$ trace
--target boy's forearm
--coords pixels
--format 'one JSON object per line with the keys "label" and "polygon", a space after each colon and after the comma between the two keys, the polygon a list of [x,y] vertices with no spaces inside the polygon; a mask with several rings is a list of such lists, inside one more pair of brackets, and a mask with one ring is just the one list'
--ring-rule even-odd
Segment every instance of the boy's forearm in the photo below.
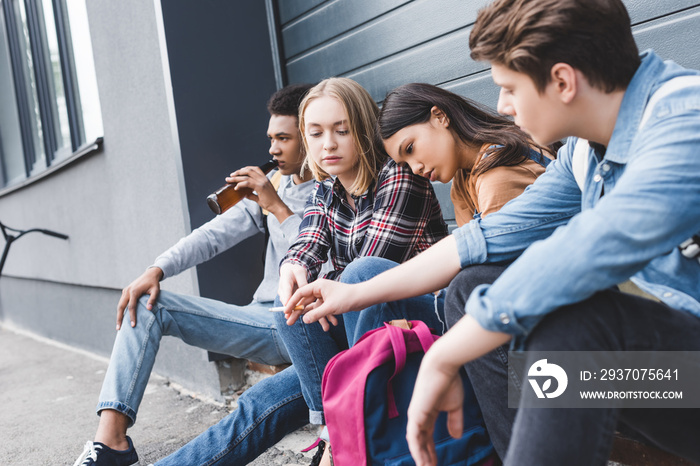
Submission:
{"label": "boy's forearm", "polygon": [[286,219],[295,214],[284,202],[280,200],[279,202],[273,205],[268,209],[271,214],[275,216],[281,225]]}

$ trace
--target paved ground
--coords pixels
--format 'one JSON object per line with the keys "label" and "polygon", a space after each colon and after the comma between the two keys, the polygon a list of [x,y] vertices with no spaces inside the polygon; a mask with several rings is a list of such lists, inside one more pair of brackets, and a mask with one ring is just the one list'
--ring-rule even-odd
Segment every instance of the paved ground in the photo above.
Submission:
{"label": "paved ground", "polygon": [[[81,452],[86,441],[92,439],[99,418],[93,412],[108,362],[104,359],[44,340],[13,332],[0,326],[0,465],[70,465]],[[200,399],[194,394],[186,394],[172,386],[165,378],[152,375],[139,414],[139,421],[129,433],[135,443],[142,465],[146,465],[172,452],[229,413],[227,406]],[[300,449],[312,443],[316,437],[315,430],[307,427],[288,436],[252,463],[257,466],[282,464],[303,465],[310,463],[311,453],[299,454]]]}

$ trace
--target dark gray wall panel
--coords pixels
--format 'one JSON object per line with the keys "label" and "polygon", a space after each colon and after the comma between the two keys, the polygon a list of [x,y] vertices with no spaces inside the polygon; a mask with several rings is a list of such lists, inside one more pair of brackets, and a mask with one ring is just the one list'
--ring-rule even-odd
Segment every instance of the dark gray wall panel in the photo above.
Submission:
{"label": "dark gray wall panel", "polygon": [[409,82],[428,82],[432,84],[440,84],[484,71],[487,67],[486,63],[473,61],[469,56],[468,41],[470,28],[456,31],[431,41],[420,47],[415,47],[394,55],[387,59],[362,68],[346,75],[362,84],[377,101],[382,101],[387,92],[400,85]]}
{"label": "dark gray wall panel", "polygon": [[460,0],[445,0],[438,3],[428,0],[424,0],[408,4],[316,48],[312,49],[287,63],[287,71],[290,82],[309,82],[331,76],[342,75],[400,52],[427,42],[441,36],[466,27],[474,22],[478,8],[486,2],[478,1],[466,3]]}
{"label": "dark gray wall panel", "polygon": [[[468,40],[471,26],[437,38],[389,57],[347,74],[347,76],[361,83],[377,101],[381,101],[388,91],[406,82],[428,82],[439,85],[478,73],[488,69],[488,64],[481,62],[475,62],[469,58]],[[641,51],[652,46],[666,58],[673,59],[690,67],[700,62],[697,58],[700,49],[696,47],[687,48],[680,43],[693,44],[692,40],[700,30],[696,23],[697,19],[694,9],[671,15],[667,14],[674,9],[685,8],[698,0],[672,1],[673,5],[637,2],[633,6],[636,19],[645,23],[635,28],[640,30],[636,36]],[[666,25],[687,32],[681,35],[667,33]],[[484,83],[480,83],[479,93],[484,91]],[[495,92],[488,92],[488,102]],[[663,18],[647,22],[652,18]],[[496,99],[491,103],[495,106]],[[469,88],[462,86],[463,90]]]}
{"label": "dark gray wall panel", "polygon": [[487,106],[495,109],[498,99],[499,89],[493,83],[490,71],[487,70],[481,73],[450,82],[442,86],[447,89],[458,94],[463,95],[471,99]]}
{"label": "dark gray wall panel", "polygon": [[[330,76],[341,75],[353,78],[367,88],[376,100],[381,101],[388,91],[405,82],[427,82],[445,86],[483,102],[495,105],[497,94],[487,74],[484,79],[476,75],[487,69],[487,64],[474,62],[469,58],[468,35],[478,12],[489,0],[469,2],[454,0],[435,1],[425,0],[405,4],[400,0],[389,0],[367,4],[358,9],[358,2],[337,0],[320,6],[318,2],[296,2],[306,6],[308,13],[299,13],[293,23],[285,26],[290,34],[283,37],[289,56],[306,47],[307,49],[287,62],[289,82],[313,82]],[[654,47],[663,57],[673,59],[686,66],[700,68],[699,49],[695,46],[700,30],[697,26],[698,0],[671,0],[660,2],[645,0],[627,0],[626,4],[635,27],[635,33],[640,49]],[[391,10],[372,19],[368,19],[372,14],[393,6]]]}
{"label": "dark gray wall panel", "polygon": [[301,15],[314,8],[324,3],[325,0],[278,0],[278,5],[280,24],[284,25]]}
{"label": "dark gray wall panel", "polygon": [[[269,157],[266,133],[269,117],[266,108],[267,99],[276,90],[265,6],[263,2],[224,2],[216,0],[202,0],[194,8],[190,0],[166,0],[162,4],[179,137],[191,225],[193,229],[211,219],[214,215],[206,204],[206,196],[223,185],[225,176],[242,166],[263,164]],[[235,304],[248,304],[262,277],[263,235],[256,235],[197,267],[200,295]]]}
{"label": "dark gray wall panel", "polygon": [[624,2],[630,16],[632,24],[637,24],[691,7],[698,5],[698,0],[665,0],[661,1],[655,0],[625,0]]}
{"label": "dark gray wall panel", "polygon": [[700,28],[700,6],[687,11],[668,16],[658,20],[647,23],[635,29],[635,39],[641,51],[652,47],[662,58],[676,61],[678,63],[689,68],[700,69]]}
{"label": "dark gray wall panel", "polygon": [[[468,37],[478,11],[491,0],[462,1],[458,0],[422,0],[406,3],[401,0],[363,1],[338,0],[324,3],[312,0],[290,2],[279,0],[282,21],[287,75],[290,82],[314,82],[332,76],[347,76],[361,83],[379,103],[389,90],[408,82],[426,82],[439,85],[495,109],[498,98],[498,88],[493,84],[487,64],[472,61],[469,56]],[[625,0],[632,22],[639,49],[654,48],[664,59],[672,59],[685,66],[700,70],[700,0]],[[454,219],[454,213],[449,201],[449,186],[434,183],[447,219]]]}
{"label": "dark gray wall panel", "polygon": [[445,184],[438,182],[433,182],[432,185],[442,209],[443,218],[450,224],[455,223],[455,216],[454,207],[451,202],[450,195],[450,191],[451,183]]}
{"label": "dark gray wall panel", "polygon": [[298,19],[282,28],[282,39],[285,45],[284,49],[285,57],[289,58],[326,41],[331,38],[354,28],[406,3],[410,3],[410,0],[356,0],[353,4],[353,8],[348,8],[346,3],[339,1],[330,2],[312,11],[308,15]]}

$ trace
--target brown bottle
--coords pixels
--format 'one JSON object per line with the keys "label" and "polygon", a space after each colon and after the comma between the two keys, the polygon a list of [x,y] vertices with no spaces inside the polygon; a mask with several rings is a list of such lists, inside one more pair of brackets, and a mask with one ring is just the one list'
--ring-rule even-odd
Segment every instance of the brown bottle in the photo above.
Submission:
{"label": "brown bottle", "polygon": [[[242,199],[247,195],[253,192],[253,190],[249,188],[243,188],[239,190],[235,190],[236,183],[230,183],[220,188],[214,193],[207,197],[207,202],[212,211],[218,215],[226,211]],[[258,167],[266,174],[269,173],[273,168],[277,167],[278,162],[273,159]]]}

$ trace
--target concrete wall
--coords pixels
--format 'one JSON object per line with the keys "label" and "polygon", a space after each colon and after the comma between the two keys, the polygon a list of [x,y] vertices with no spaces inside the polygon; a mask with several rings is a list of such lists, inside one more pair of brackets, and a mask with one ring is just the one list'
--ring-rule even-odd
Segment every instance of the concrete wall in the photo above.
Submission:
{"label": "concrete wall", "polygon": [[[221,186],[226,175],[242,166],[259,165],[269,160],[269,143],[266,136],[269,115],[265,107],[269,96],[276,90],[265,6],[264,2],[232,2],[216,0],[199,0],[194,8],[191,0],[161,1],[173,98],[191,227],[195,228],[214,217],[204,199]],[[262,277],[263,235],[256,235],[197,267],[200,295],[230,303],[244,305],[249,303]]]}
{"label": "concrete wall", "polygon": [[[435,84],[495,108],[499,91],[492,81],[488,63],[473,61],[469,55],[468,38],[477,14],[491,0],[412,0],[295,0],[274,0],[278,10],[283,69],[290,82],[311,82],[334,76],[350,77],[363,85],[379,103],[391,89],[405,83],[420,82]],[[695,69],[700,69],[700,49],[696,45],[700,39],[700,0],[623,0],[630,15],[639,49],[653,48],[663,57]],[[443,209],[443,213],[451,227],[455,226],[453,209],[449,196],[449,185],[433,183]]]}
{"label": "concrete wall", "polygon": [[[68,242],[37,234],[27,235],[12,245],[0,282],[0,321],[45,336],[107,356],[111,351],[114,335],[116,305],[121,289],[142,272],[158,254],[189,232],[190,228],[170,85],[163,67],[164,43],[160,15],[153,2],[138,0],[89,0],[87,4],[104,128],[104,149],[23,188],[0,198],[0,221],[20,229],[34,227],[48,228],[71,236]],[[218,391],[218,378],[213,364],[207,363],[207,353],[166,338],[156,367],[157,371],[195,389],[213,394]],[[163,288],[185,293],[198,293],[195,271],[191,270],[163,283]]]}
{"label": "concrete wall", "polygon": [[[293,1],[275,0],[279,13],[284,68],[290,82],[314,81],[332,76],[345,76],[357,80],[380,102],[393,87],[409,82],[425,82],[442,86],[494,107],[498,94],[491,80],[487,63],[472,61],[469,55],[468,37],[479,10],[491,0],[474,0],[467,2],[460,0],[299,0]],[[690,46],[700,35],[697,17],[700,12],[700,2],[696,0],[623,0],[629,12],[640,49],[652,47],[665,57],[695,68],[700,67],[700,49]]]}

